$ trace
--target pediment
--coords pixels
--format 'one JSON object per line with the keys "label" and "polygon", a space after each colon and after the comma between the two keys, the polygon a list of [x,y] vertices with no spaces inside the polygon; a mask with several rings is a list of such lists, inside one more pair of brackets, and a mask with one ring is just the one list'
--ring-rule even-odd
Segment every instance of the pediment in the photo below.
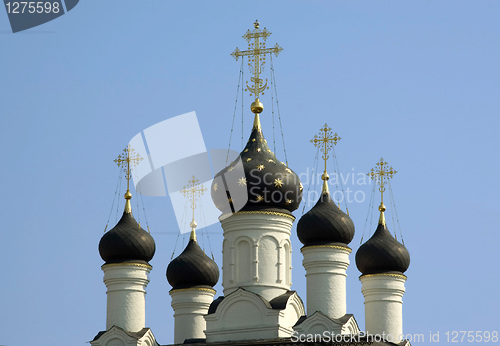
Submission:
{"label": "pediment", "polygon": [[96,336],[90,343],[93,346],[130,346],[134,345],[139,346],[158,346],[158,345],[152,332],[149,328],[144,328],[137,332],[131,332],[127,331],[115,325],[106,331],[99,332]]}
{"label": "pediment", "polygon": [[335,334],[358,334],[360,331],[356,321],[352,314],[347,314],[338,319],[334,319],[327,316],[320,311],[316,311],[314,314],[300,320],[294,327],[295,331],[300,334],[320,334],[324,332],[331,332]]}

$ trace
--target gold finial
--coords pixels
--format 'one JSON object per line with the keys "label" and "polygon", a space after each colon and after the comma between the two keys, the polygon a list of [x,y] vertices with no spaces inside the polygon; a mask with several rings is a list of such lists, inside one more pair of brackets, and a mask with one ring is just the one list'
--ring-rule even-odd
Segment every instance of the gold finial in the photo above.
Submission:
{"label": "gold finial", "polygon": [[263,104],[259,101],[258,97],[251,105],[251,110],[255,115],[254,120],[253,129],[257,130],[261,130],[260,116],[259,115],[263,110]]}
{"label": "gold finial", "polygon": [[331,128],[326,124],[320,129],[320,133],[314,136],[314,138],[309,141],[314,144],[315,147],[320,147],[321,152],[323,153],[324,165],[324,172],[322,176],[323,184],[323,188],[322,193],[329,193],[327,182],[329,178],[327,171],[327,165],[328,153],[333,147],[335,145],[341,140],[337,133],[333,134]]}
{"label": "gold finial", "polygon": [[386,208],[383,202],[383,194],[385,190],[385,184],[389,182],[389,181],[397,171],[392,168],[388,166],[387,162],[385,162],[382,157],[379,162],[376,163],[376,167],[371,169],[371,170],[368,174],[375,182],[379,184],[379,190],[381,193],[381,202],[379,208],[380,213],[379,224],[385,225],[385,218],[384,213]]}
{"label": "gold finial", "polygon": [[[250,92],[250,96],[255,95],[256,100],[251,107],[253,113],[261,113],[263,109],[262,103],[258,100],[260,94],[264,94],[264,90],[269,88],[267,87],[267,78],[265,82],[260,78],[265,61],[266,54],[273,53],[277,56],[283,49],[277,44],[272,48],[265,48],[265,42],[271,34],[266,28],[262,29],[259,29],[260,23],[256,20],[254,24],[254,31],[247,30],[246,34],[242,36],[248,41],[248,51],[240,51],[237,47],[231,55],[237,60],[238,60],[240,56],[249,56],[249,61],[248,63],[250,71],[253,75],[251,78],[252,86],[251,86],[246,82],[247,87],[246,90]],[[261,105],[258,108],[253,106],[257,104]],[[250,42],[253,38],[254,42]],[[262,37],[262,43],[260,40]]]}
{"label": "gold finial", "polygon": [[129,189],[129,184],[131,177],[131,171],[132,167],[137,165],[137,164],[144,159],[137,153],[135,151],[129,144],[118,157],[114,161],[118,166],[123,168],[127,182],[127,190],[124,196],[126,200],[125,208],[125,212],[131,213],[131,205],[130,200],[132,196]]}
{"label": "gold finial", "polygon": [[204,186],[200,184],[198,179],[194,176],[187,182],[189,183],[180,190],[180,191],[187,199],[191,201],[192,216],[192,220],[190,224],[191,230],[190,240],[196,241],[196,234],[195,230],[197,226],[194,215],[196,207],[196,201],[208,190]]}

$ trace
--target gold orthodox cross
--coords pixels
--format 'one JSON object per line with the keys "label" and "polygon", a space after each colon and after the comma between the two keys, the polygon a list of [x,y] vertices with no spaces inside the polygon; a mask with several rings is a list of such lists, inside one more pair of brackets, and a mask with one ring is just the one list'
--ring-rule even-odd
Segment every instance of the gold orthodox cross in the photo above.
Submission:
{"label": "gold orthodox cross", "polygon": [[378,163],[377,161],[376,167],[371,169],[371,170],[368,174],[375,182],[379,184],[379,190],[381,193],[381,205],[383,205],[383,194],[385,190],[385,184],[389,182],[389,181],[397,171],[392,168],[388,166],[387,162],[385,162],[382,157]]}
{"label": "gold orthodox cross", "polygon": [[323,179],[327,178],[327,165],[328,153],[333,147],[335,145],[341,140],[337,133],[332,134],[332,130],[326,123],[320,130],[320,134],[313,136],[315,137],[309,141],[314,144],[315,147],[319,147],[322,153],[323,153],[323,157],[325,165],[324,172],[326,177],[322,177]]}
{"label": "gold orthodox cross", "polygon": [[[249,56],[249,60],[248,64],[251,72],[255,76],[251,77],[252,86],[248,86],[248,81],[246,82],[247,90],[251,92],[250,96],[254,95],[257,100],[260,94],[264,94],[264,90],[267,88],[267,78],[264,85],[262,80],[260,77],[265,61],[265,55],[268,53],[273,53],[277,56],[283,49],[277,44],[272,48],[265,48],[265,41],[271,34],[265,27],[262,31],[259,28],[260,23],[256,20],[254,24],[254,31],[247,30],[247,33],[243,36],[248,42],[248,51],[240,51],[237,47],[231,55],[237,60],[241,56]],[[254,38],[254,42],[249,42]],[[262,37],[262,43],[260,40]]]}
{"label": "gold orthodox cross", "polygon": [[194,223],[194,213],[196,206],[196,202],[207,190],[204,186],[200,184],[198,179],[194,176],[187,182],[189,183],[180,190],[184,197],[186,197],[191,203],[192,215],[192,220]]}
{"label": "gold orthodox cross", "polygon": [[114,161],[118,166],[123,168],[123,171],[127,174],[125,175],[127,182],[127,191],[129,191],[129,183],[131,176],[131,171],[132,167],[138,165],[143,159],[129,144],[118,157]]}

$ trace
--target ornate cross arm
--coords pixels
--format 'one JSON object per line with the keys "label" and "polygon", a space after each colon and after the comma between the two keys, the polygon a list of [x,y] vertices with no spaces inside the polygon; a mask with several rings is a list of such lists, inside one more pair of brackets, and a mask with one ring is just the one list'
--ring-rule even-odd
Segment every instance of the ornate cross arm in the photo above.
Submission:
{"label": "ornate cross arm", "polygon": [[204,186],[200,184],[199,180],[194,176],[192,176],[187,185],[183,187],[180,191],[183,195],[185,197],[191,202],[192,216],[192,220],[190,224],[192,229],[191,234],[191,239],[196,240],[195,229],[197,225],[195,221],[194,213],[196,208],[196,201],[208,190]]}
{"label": "ornate cross arm", "polygon": [[341,137],[336,133],[333,134],[332,130],[326,123],[320,130],[320,134],[313,136],[315,137],[309,141],[314,144],[315,147],[320,147],[320,149],[323,154],[323,158],[325,162],[325,174],[327,169],[326,164],[328,157],[328,153],[332,148],[335,145],[341,140]]}
{"label": "ornate cross arm", "polygon": [[241,51],[237,48],[235,50],[231,55],[232,56],[238,61],[239,57],[242,56],[248,56],[257,54],[262,55],[270,53],[274,53],[276,57],[277,55],[278,57],[279,53],[284,49],[281,47],[276,43],[276,44],[273,48],[255,49],[251,50]]}
{"label": "ornate cross arm", "polygon": [[385,190],[385,184],[389,182],[389,181],[397,171],[392,168],[388,166],[387,161],[386,163],[382,157],[378,163],[377,161],[375,168],[372,168],[368,174],[379,186],[379,190],[381,193],[381,207],[383,204],[383,194]]}
{"label": "ornate cross arm", "polygon": [[131,214],[131,209],[130,200],[132,196],[129,189],[129,184],[131,177],[131,171],[133,167],[139,164],[143,159],[129,144],[118,157],[114,161],[118,166],[123,168],[127,182],[127,190],[124,196],[126,200],[125,211]]}
{"label": "ornate cross arm", "polygon": [[313,136],[315,137],[309,141],[316,147],[319,147],[323,154],[324,166],[324,172],[322,178],[324,181],[323,188],[323,192],[328,192],[328,187],[326,182],[329,178],[327,171],[327,167],[328,153],[333,147],[335,145],[342,139],[337,133],[333,134],[332,130],[326,123],[320,130],[320,134]]}
{"label": "ornate cross arm", "polygon": [[[240,56],[249,56],[249,67],[252,74],[251,81],[254,85],[250,86],[246,81],[247,90],[258,99],[259,95],[262,94],[267,87],[267,78],[265,82],[260,78],[265,61],[265,55],[273,53],[277,56],[283,49],[277,44],[272,48],[265,48],[265,40],[272,34],[265,28],[262,30],[258,29],[260,25],[257,20],[254,24],[254,30],[252,31],[248,30],[246,34],[242,36],[244,37],[248,43],[248,50],[244,51],[240,51],[238,47],[231,55],[237,60],[238,60]],[[254,42],[251,42],[252,38]]]}

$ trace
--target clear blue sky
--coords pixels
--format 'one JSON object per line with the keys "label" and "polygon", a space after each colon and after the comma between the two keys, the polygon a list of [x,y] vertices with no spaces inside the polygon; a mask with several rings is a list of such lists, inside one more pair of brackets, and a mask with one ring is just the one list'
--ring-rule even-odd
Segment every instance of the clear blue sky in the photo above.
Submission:
{"label": "clear blue sky", "polygon": [[[242,36],[256,19],[273,33],[268,42],[278,42],[285,50],[274,61],[287,152],[291,168],[300,174],[312,166],[315,150],[308,141],[326,121],[343,137],[336,149],[342,172],[366,173],[382,155],[398,172],[392,183],[404,237],[412,258],[404,301],[404,332],[413,333],[441,332],[442,345],[446,330],[498,330],[500,303],[498,266],[500,259],[498,248],[499,183],[498,138],[500,107],[500,2],[491,0],[394,1],[165,1],[86,0],[79,3],[71,12],[42,26],[12,35],[5,11],[0,11],[1,80],[0,93],[1,200],[0,247],[0,345],[83,345],[105,328],[106,296],[97,248],[113,199],[118,171],[113,160],[136,133],[164,119],[195,110],[208,148],[227,148],[240,65],[229,55],[236,47],[247,48]],[[147,297],[147,323],[161,344],[173,343],[173,317],[165,274],[178,230],[169,199],[148,197],[144,201],[151,230],[157,244]],[[354,259],[363,231],[368,205],[367,201],[349,205],[356,230],[348,275],[348,310],[364,328],[363,298]],[[305,280],[295,226],[291,237],[294,250],[293,286],[305,300]],[[219,224],[208,229],[217,261],[220,266],[222,235]],[[266,139],[272,140],[271,99],[262,97],[267,110],[261,115]],[[232,148],[241,149],[241,130],[236,127]],[[250,111],[245,108],[245,138],[250,134]],[[350,187],[369,194],[370,186],[355,185]],[[300,218],[302,206],[294,214]],[[252,101],[246,96],[245,107]]]}

